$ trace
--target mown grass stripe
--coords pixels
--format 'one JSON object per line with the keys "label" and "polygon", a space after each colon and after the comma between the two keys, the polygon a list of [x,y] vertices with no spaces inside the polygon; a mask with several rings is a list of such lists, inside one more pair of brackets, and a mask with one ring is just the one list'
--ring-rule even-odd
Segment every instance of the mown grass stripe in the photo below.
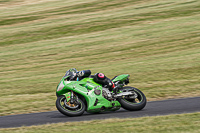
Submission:
{"label": "mown grass stripe", "polygon": [[145,17],[143,18],[137,18],[138,15],[133,15],[116,18],[111,20],[107,19],[106,23],[105,20],[97,21],[90,22],[81,24],[67,25],[59,26],[46,29],[42,29],[35,31],[26,32],[8,36],[4,36],[4,38],[15,38],[8,41],[2,41],[0,42],[0,46],[11,45],[21,43],[33,42],[36,41],[50,39],[56,38],[64,36],[68,36],[77,35],[94,32],[101,31],[109,29],[114,28],[131,25],[135,25],[138,24],[143,21],[148,20],[148,21],[158,19],[163,19],[175,17],[187,16],[191,14],[198,14],[200,11],[198,10],[200,7],[199,5],[195,6],[191,7],[193,8],[185,8],[184,10],[180,11],[174,11],[172,10],[171,12],[167,11],[160,12],[154,13],[153,12],[149,13],[140,14],[140,17]]}

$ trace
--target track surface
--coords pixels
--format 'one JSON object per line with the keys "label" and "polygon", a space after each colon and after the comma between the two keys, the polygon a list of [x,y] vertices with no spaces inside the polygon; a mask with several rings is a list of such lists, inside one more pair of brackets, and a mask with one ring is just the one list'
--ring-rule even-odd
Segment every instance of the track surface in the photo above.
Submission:
{"label": "track surface", "polygon": [[81,116],[77,117],[68,117],[63,115],[57,111],[45,112],[41,113],[23,114],[19,115],[1,116],[0,119],[0,128],[16,127],[25,126],[36,125],[50,123],[64,122],[81,121],[98,119],[117,118],[130,118],[146,116],[164,115],[185,113],[198,112],[200,111],[200,97],[193,97],[195,98],[190,98],[178,99],[168,100],[158,101],[148,102],[146,106],[143,110],[139,111],[127,111],[123,109],[118,110],[120,111],[113,112],[109,112],[98,114],[93,114],[85,113]]}

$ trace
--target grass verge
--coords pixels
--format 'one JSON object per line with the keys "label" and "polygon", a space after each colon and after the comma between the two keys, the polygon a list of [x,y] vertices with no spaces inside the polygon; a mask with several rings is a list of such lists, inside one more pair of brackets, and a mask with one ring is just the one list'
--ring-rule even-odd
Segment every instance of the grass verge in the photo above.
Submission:
{"label": "grass verge", "polygon": [[24,127],[14,128],[0,129],[1,133],[6,133],[11,132],[16,133],[20,132],[21,133],[32,133],[39,132],[41,133],[46,132],[50,133],[57,132],[67,132],[80,133],[78,132],[87,133],[103,133],[101,132],[108,133],[112,132],[119,133],[135,133],[133,132],[147,133],[145,132],[152,133],[158,132],[167,133],[179,133],[177,132],[186,133],[196,133],[200,132],[200,123],[199,116],[200,118],[200,113],[198,112],[199,113],[184,114],[176,115],[160,116],[150,117],[134,118],[120,119],[114,118],[116,119],[97,120],[78,122],[69,122],[65,123],[49,124],[36,126]]}

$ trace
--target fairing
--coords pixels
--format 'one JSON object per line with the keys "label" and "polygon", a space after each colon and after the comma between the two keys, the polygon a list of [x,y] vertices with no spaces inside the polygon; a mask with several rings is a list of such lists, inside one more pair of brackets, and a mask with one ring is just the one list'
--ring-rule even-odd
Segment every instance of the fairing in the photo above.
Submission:
{"label": "fairing", "polygon": [[[112,111],[120,109],[121,106],[119,102],[117,101],[110,101],[103,97],[102,94],[102,86],[94,81],[93,78],[85,78],[80,81],[67,81],[67,77],[63,77],[60,82],[60,83],[57,88],[56,94],[58,95],[56,96],[64,95],[68,101],[69,98],[71,94],[71,91],[83,96],[86,100],[87,104],[87,112],[93,112],[108,111]],[[124,74],[117,77],[113,80],[113,82],[118,81],[122,81],[122,82],[128,78],[129,76],[128,74]],[[99,94],[94,92],[97,91],[101,93],[98,95]],[[58,87],[62,86],[63,88],[61,89]]]}

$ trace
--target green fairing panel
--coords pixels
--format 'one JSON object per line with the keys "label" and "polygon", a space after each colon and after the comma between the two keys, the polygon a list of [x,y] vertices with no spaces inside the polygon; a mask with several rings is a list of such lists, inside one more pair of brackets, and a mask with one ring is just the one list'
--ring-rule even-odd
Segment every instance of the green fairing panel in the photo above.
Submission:
{"label": "green fairing panel", "polygon": [[[57,96],[63,95],[64,94],[70,91],[73,87],[74,81],[64,81],[64,77],[60,82],[57,88],[58,90],[59,85],[62,84],[64,85],[63,89],[59,90],[61,91],[56,91]],[[67,83],[67,87],[66,85]]]}
{"label": "green fairing panel", "polygon": [[[115,107],[117,107],[109,110],[118,110],[121,106],[119,102],[117,101],[113,101],[111,102],[106,99],[102,96],[102,86],[94,81],[93,78],[84,78],[84,79],[80,81],[82,82],[86,82],[85,87],[89,90],[91,90],[86,94],[88,95],[84,96],[88,104],[88,108],[87,111],[90,112],[99,112],[99,111],[102,107],[103,105],[106,108],[112,108],[114,104]],[[97,95],[94,93],[95,89],[100,90],[101,90],[101,94],[99,95]],[[94,106],[95,102],[98,98],[98,101],[96,105],[97,106]]]}
{"label": "green fairing panel", "polygon": [[[89,90],[87,97],[88,95],[88,104],[89,102],[88,107],[88,112],[93,112],[97,111],[97,112],[104,106],[106,108],[111,108],[113,107],[112,103],[115,103],[114,106],[119,106],[120,108],[120,105],[118,101],[115,101],[111,102],[106,99],[102,96],[102,87],[100,86],[95,89],[101,90],[101,94],[100,95],[96,95],[94,92],[94,89],[90,91]],[[94,107],[95,102],[98,98],[98,101],[96,105]]]}
{"label": "green fairing panel", "polygon": [[124,75],[120,75],[113,79],[112,81],[114,82],[118,81],[122,81],[122,82],[127,79],[130,75],[128,74],[122,74]]}
{"label": "green fairing panel", "polygon": [[[83,96],[86,100],[88,106],[87,107],[87,111],[90,112],[99,112],[103,105],[107,110],[118,110],[121,106],[119,102],[117,101],[113,101],[111,102],[106,99],[102,96],[102,86],[99,84],[95,82],[94,82],[92,78],[85,78],[80,81],[64,81],[64,79],[60,80],[62,81],[65,87],[61,90],[57,92],[57,95],[65,95],[65,96],[67,99],[70,95],[70,93],[69,93],[71,90]],[[101,94],[99,95],[97,95],[94,93],[95,89],[100,90],[101,90]],[[98,98],[98,101],[96,105],[95,106],[95,102]],[[67,101],[69,100],[68,98]]]}

